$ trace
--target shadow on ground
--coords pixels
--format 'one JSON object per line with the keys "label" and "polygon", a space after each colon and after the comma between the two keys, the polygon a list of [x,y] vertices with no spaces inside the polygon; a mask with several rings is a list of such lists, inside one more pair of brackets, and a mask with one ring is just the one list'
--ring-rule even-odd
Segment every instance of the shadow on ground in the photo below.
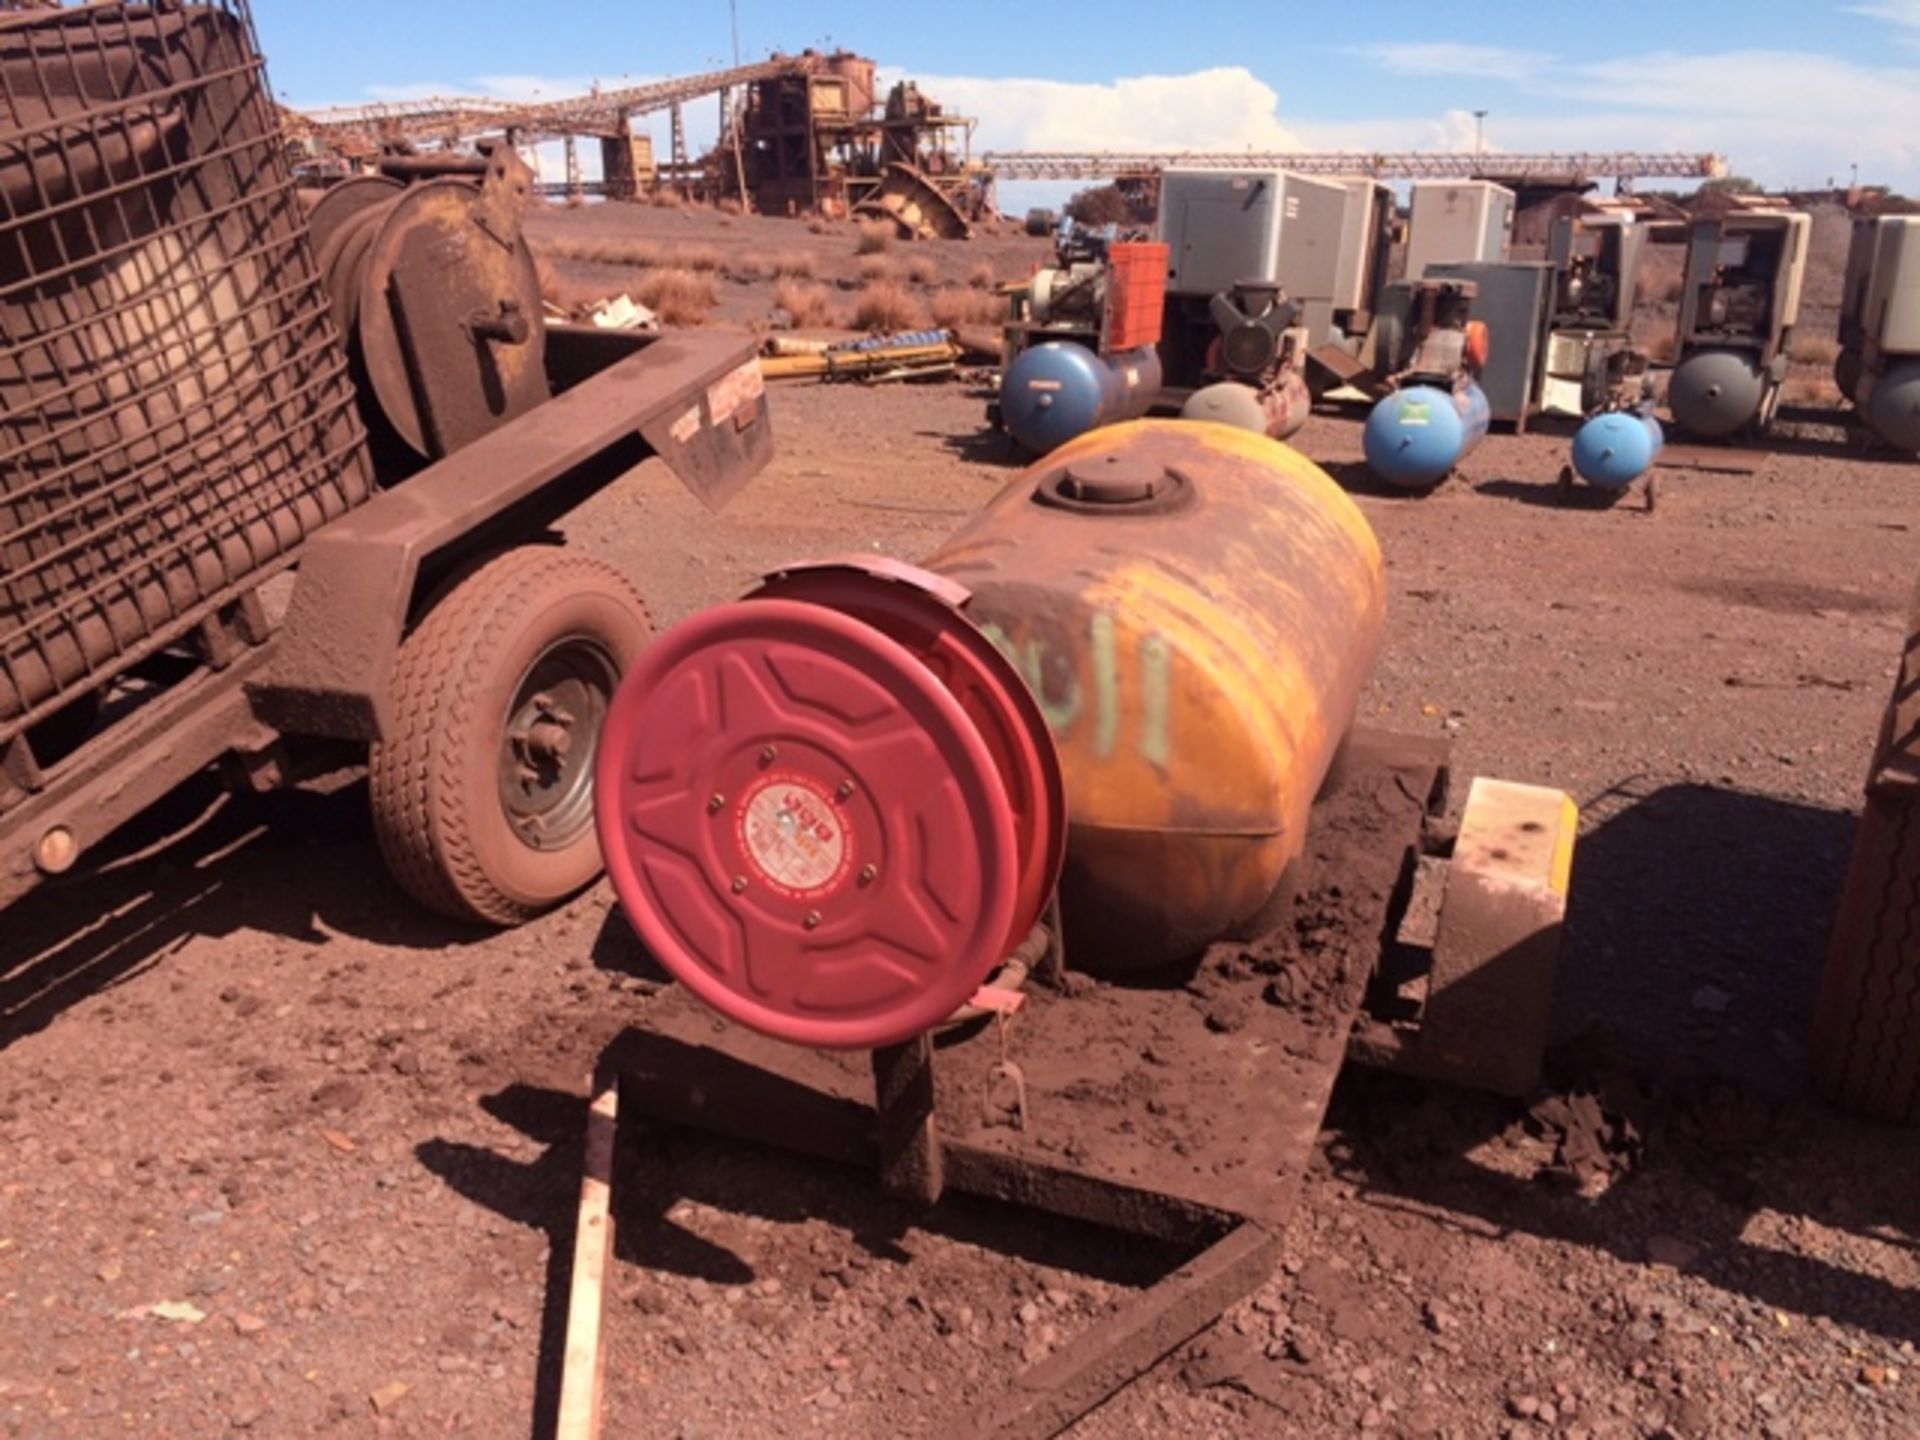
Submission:
{"label": "shadow on ground", "polygon": [[0,935],[0,1050],[46,1026],[72,1005],[142,973],[198,936],[223,936],[250,929],[324,947],[331,930],[406,949],[435,950],[472,941],[486,933],[432,916],[402,893],[385,873],[372,832],[364,784],[355,780],[328,791],[304,787],[260,795],[230,795],[207,775],[182,787],[89,854],[84,868],[47,883],[7,909]]}
{"label": "shadow on ground", "polygon": [[1911,1291],[1818,1255],[1776,1248],[1747,1238],[1755,1216],[1769,1211],[1884,1244],[1920,1250],[1920,1149],[1908,1133],[1836,1115],[1807,1093],[1806,1040],[1827,934],[1853,838],[1852,814],[1709,785],[1642,788],[1629,778],[1584,805],[1591,827],[1576,849],[1568,936],[1561,956],[1556,1000],[1560,1041],[1549,1057],[1549,1079],[1557,1092],[1594,1095],[1610,1116],[1628,1112],[1641,1146],[1619,1181],[1590,1200],[1553,1175],[1527,1180],[1477,1162],[1474,1151],[1503,1144],[1520,1121],[1512,1104],[1349,1067],[1329,1115],[1333,1158],[1372,1204],[1413,1205],[1438,1222],[1535,1234],[1643,1263],[1654,1235],[1670,1235],[1695,1256],[1686,1267],[1721,1288],[1772,1309],[1821,1316],[1899,1341],[1920,1342],[1920,1305]]}

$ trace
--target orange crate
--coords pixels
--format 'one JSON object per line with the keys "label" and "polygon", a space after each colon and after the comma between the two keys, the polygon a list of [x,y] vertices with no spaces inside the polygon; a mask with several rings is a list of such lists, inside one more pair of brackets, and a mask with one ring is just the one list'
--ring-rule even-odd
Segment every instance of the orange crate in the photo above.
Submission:
{"label": "orange crate", "polygon": [[1106,341],[1110,351],[1121,351],[1158,343],[1161,336],[1169,247],[1161,242],[1121,242],[1109,246],[1110,273],[1107,303]]}

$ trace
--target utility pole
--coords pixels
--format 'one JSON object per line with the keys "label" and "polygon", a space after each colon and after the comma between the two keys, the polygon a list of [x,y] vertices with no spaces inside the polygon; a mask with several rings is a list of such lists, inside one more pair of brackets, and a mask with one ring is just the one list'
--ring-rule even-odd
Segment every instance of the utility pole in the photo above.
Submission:
{"label": "utility pole", "polygon": [[1481,156],[1483,147],[1483,121],[1489,112],[1485,109],[1476,109],[1471,112],[1475,120],[1474,153],[1476,160]]}
{"label": "utility pole", "polygon": [[729,0],[733,64],[734,68],[738,68],[740,64],[740,47],[738,17],[738,0]]}

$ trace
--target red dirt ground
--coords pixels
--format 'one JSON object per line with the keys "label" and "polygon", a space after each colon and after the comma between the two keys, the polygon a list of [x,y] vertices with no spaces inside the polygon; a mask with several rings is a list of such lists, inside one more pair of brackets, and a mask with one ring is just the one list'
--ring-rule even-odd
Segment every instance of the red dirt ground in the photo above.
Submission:
{"label": "red dirt ground", "polygon": [[[1082,1435],[1767,1436],[1920,1434],[1920,1150],[1910,1136],[1833,1115],[1804,1092],[1805,1029],[1860,780],[1919,568],[1920,471],[1842,445],[1781,442],[1750,475],[1672,472],[1652,513],[1549,503],[1565,442],[1496,435],[1463,474],[1422,500],[1359,495],[1386,549],[1390,624],[1362,718],[1455,741],[1454,769],[1562,785],[1583,807],[1555,1027],[1560,1095],[1599,1095],[1611,1136],[1634,1141],[1567,1175],[1600,1108],[1520,1106],[1350,1071],[1265,1287],[1073,1432]],[[525,930],[480,934],[418,913],[382,874],[359,780],[225,803],[192,786],[119,846],[104,872],[50,886],[0,917],[0,1435],[542,1435],[550,1423],[583,1115],[596,1057],[646,1010],[653,981],[603,885]],[[878,1198],[857,1173],[682,1134],[640,1134],[625,1148],[611,1309],[608,1433],[688,1436],[921,1433],[995,1391],[1181,1256],[986,1204],[956,1200],[921,1218]],[[1011,473],[963,385],[779,388],[773,466],[720,517],[707,516],[655,463],[604,492],[569,522],[569,540],[626,567],[665,623],[738,592],[761,570],[797,555],[864,548],[915,558]],[[1318,415],[1295,440],[1360,489],[1358,425]],[[773,226],[783,243],[832,246],[850,271],[851,234],[807,238],[797,224],[697,227],[702,244]],[[1021,266],[1033,243],[930,247],[957,278],[984,253]]]}

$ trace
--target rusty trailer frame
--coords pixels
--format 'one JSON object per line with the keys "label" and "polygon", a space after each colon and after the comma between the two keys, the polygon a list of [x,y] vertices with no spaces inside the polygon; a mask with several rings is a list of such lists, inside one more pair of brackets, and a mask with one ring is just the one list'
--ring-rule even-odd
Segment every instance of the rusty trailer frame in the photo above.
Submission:
{"label": "rusty trailer frame", "polygon": [[389,733],[393,660],[411,624],[448,579],[480,555],[538,533],[611,481],[655,454],[705,503],[720,505],[757,472],[771,455],[772,439],[750,337],[720,334],[652,336],[551,330],[557,381],[579,381],[530,413],[463,448],[316,532],[300,549],[287,610],[275,625],[251,588],[207,615],[190,635],[202,662],[194,672],[54,765],[41,769],[21,734],[0,747],[0,830],[0,907],[74,865],[87,850],[191,775],[230,755],[248,782],[264,789],[286,777],[293,762],[282,742],[292,738],[369,743]]}
{"label": "rusty trailer frame", "polygon": [[[958,1191],[1184,1247],[1192,1258],[1011,1381],[993,1402],[948,1433],[985,1437],[1057,1436],[1202,1331],[1270,1276],[1340,1069],[1348,1059],[1523,1092],[1537,1077],[1577,816],[1561,792],[1476,780],[1454,842],[1446,841],[1447,744],[1365,730],[1349,737],[1338,781],[1317,801],[1298,893],[1332,881],[1365,896],[1351,933],[1378,937],[1378,951],[1345,968],[1323,1015],[1306,1019],[1269,1006],[1237,1033],[1212,1033],[1195,1011],[1169,1021],[1210,1032],[1148,1059],[1127,1048],[1131,1022],[1171,1005],[1166,992],[1066,975],[1057,907],[1048,919],[1054,942],[1014,1019],[945,1043],[924,1037],[861,1056],[791,1047],[721,1020],[680,989],[664,990],[601,1057],[591,1094],[555,1440],[599,1440],[608,1383],[604,1310],[618,1211],[613,1185],[617,1124],[638,1121],[682,1127],[873,1171],[886,1194],[924,1208]],[[981,1079],[1011,1064],[1021,1071],[1018,1125],[980,1118]],[[1229,1104],[1245,1125],[1190,1126],[1181,1118],[1210,1104]],[[1368,840],[1361,848],[1314,847],[1315,832],[1357,833]],[[1177,1140],[1184,1170],[1152,1165]],[[1418,952],[1426,962],[1399,974],[1392,963]],[[1385,982],[1401,1004],[1380,1006],[1374,994]]]}

